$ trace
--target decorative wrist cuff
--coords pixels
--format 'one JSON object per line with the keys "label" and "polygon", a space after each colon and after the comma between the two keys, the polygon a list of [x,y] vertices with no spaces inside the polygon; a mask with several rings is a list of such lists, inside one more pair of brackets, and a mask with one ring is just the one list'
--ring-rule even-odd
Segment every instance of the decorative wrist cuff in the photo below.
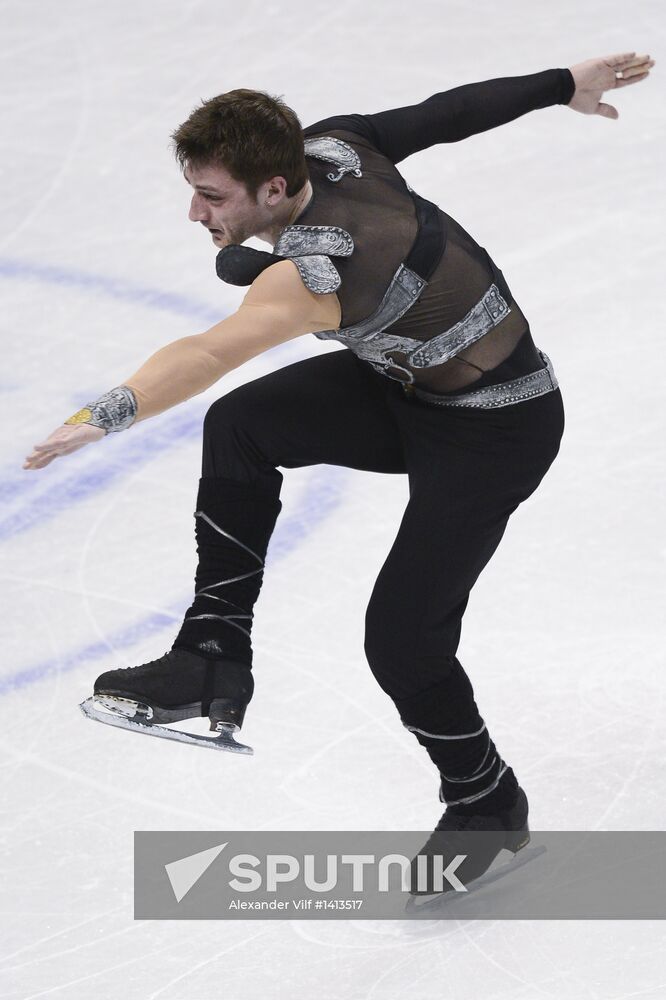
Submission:
{"label": "decorative wrist cuff", "polygon": [[108,433],[121,431],[129,427],[134,421],[137,411],[137,402],[133,392],[129,387],[123,385],[110,390],[93,403],[89,403],[68,419],[64,423],[69,425],[74,424],[85,423],[102,428]]}

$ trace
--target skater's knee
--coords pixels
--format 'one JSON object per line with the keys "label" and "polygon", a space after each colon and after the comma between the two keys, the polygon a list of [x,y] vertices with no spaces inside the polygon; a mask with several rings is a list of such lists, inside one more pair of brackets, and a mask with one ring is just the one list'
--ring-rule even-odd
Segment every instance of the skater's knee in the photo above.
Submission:
{"label": "skater's knee", "polygon": [[212,403],[204,418],[203,430],[204,438],[214,442],[217,448],[225,441],[241,447],[243,451],[254,450],[261,451],[261,444],[266,438],[266,426],[259,418],[248,397],[241,392],[246,387],[239,387]]}
{"label": "skater's knee", "polygon": [[222,428],[242,425],[246,422],[250,410],[242,395],[236,395],[238,390],[233,390],[214,401],[209,408],[204,419],[204,431],[219,433]]}
{"label": "skater's knee", "polygon": [[413,573],[408,578],[409,567],[403,566],[390,574],[383,573],[376,584],[365,613],[364,650],[369,663],[376,676],[387,671],[391,674],[401,671],[424,677],[438,678],[442,663],[455,655],[460,641],[461,621],[466,602],[462,601],[445,579],[440,578],[436,606],[432,611],[428,596],[420,600],[409,583],[414,583]]}
{"label": "skater's knee", "polygon": [[242,391],[246,387],[239,387],[214,402],[209,408],[204,419],[202,474],[204,478],[221,477],[254,483],[275,496],[279,494],[283,478],[276,468],[275,443],[270,422],[265,420]]}
{"label": "skater's knee", "polygon": [[405,682],[413,673],[416,650],[405,639],[404,633],[388,621],[381,627],[366,626],[364,641],[365,656],[372,673],[380,687],[393,699],[404,691]]}
{"label": "skater's knee", "polygon": [[375,678],[384,691],[396,702],[413,697],[420,698],[422,694],[427,702],[429,692],[448,681],[456,670],[457,661],[455,655],[459,638],[459,624],[452,622],[450,628],[428,629],[422,616],[394,606],[390,602],[384,605],[377,601],[371,601],[366,613],[364,641],[365,656]]}
{"label": "skater's knee", "polygon": [[364,650],[373,671],[381,672],[387,664],[406,664],[413,655],[421,653],[419,638],[421,634],[417,612],[409,609],[408,600],[401,600],[396,588],[380,587],[376,585],[365,614]]}

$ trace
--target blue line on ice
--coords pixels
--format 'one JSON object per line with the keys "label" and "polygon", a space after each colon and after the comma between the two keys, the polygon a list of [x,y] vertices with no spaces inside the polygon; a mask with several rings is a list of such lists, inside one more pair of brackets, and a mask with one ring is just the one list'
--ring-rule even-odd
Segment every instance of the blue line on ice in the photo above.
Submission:
{"label": "blue line on ice", "polygon": [[152,287],[138,285],[124,279],[69,269],[47,264],[35,264],[30,262],[0,257],[0,277],[9,279],[32,280],[42,283],[98,292],[116,300],[132,302],[145,307],[166,311],[171,313],[205,320],[214,323],[220,319],[219,310],[199,301]]}

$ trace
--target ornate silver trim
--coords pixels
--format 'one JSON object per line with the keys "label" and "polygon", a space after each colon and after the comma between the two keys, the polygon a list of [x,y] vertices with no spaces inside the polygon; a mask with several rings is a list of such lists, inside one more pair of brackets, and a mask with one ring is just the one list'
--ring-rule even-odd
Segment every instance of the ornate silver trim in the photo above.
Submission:
{"label": "ornate silver trim", "polygon": [[107,434],[111,432],[119,432],[129,427],[134,421],[137,411],[137,403],[134,393],[128,386],[124,385],[111,389],[95,401],[89,403],[63,423],[69,424],[86,423],[104,429]]}
{"label": "ornate silver trim", "polygon": [[291,225],[284,229],[274,246],[273,252],[280,256],[293,258],[297,257],[322,254],[346,257],[351,255],[354,249],[354,242],[352,236],[344,229],[334,226],[319,226]]}
{"label": "ornate silver trim", "polygon": [[338,174],[330,172],[326,175],[328,179],[334,182],[340,181],[345,174],[350,173],[357,178],[362,176],[360,157],[350,145],[339,139],[330,137],[319,137],[306,140],[304,144],[305,155],[335,164],[338,169]]}
{"label": "ornate silver trim", "polygon": [[421,347],[423,342],[385,332],[385,328],[401,317],[418,299],[427,283],[402,263],[395,273],[380,304],[373,314],[355,325],[338,330],[321,331],[314,334],[320,340],[336,340],[346,345],[359,357],[383,368],[387,365],[385,351],[392,349],[412,351],[415,347]]}
{"label": "ornate silver trim", "polygon": [[423,368],[444,363],[480,339],[493,327],[499,324],[512,311],[501,294],[497,286],[493,283],[484,295],[468,313],[465,317],[448,330],[435,336],[423,344],[410,355],[409,363],[412,367]]}
{"label": "ornate silver trim", "polygon": [[416,368],[432,367],[445,362],[486,334],[490,329],[502,321],[511,310],[494,282],[483,296],[464,318],[448,330],[425,342],[408,337],[390,333],[386,328],[401,318],[420,296],[427,283],[402,263],[394,276],[377,310],[360,323],[338,330],[321,331],[313,335],[324,340],[333,339],[345,344],[360,358],[367,361],[384,375],[389,367],[403,371],[410,383],[414,382],[413,373],[395,362],[387,355],[391,350],[407,354],[406,364]]}
{"label": "ornate silver trim", "polygon": [[334,226],[316,226],[294,225],[284,229],[274,246],[274,255],[292,260],[297,267],[304,283],[309,290],[317,294],[323,294],[335,292],[341,284],[341,276],[328,256],[349,257],[355,248],[352,236],[344,229]]}
{"label": "ornate silver trim", "polygon": [[542,395],[558,388],[558,382],[551,361],[543,351],[538,351],[546,367],[535,372],[498,384],[477,389],[457,396],[433,393],[417,387],[413,391],[415,396],[434,405],[481,408],[493,408],[506,406]]}
{"label": "ornate silver trim", "polygon": [[309,256],[291,258],[296,266],[306,287],[315,294],[324,294],[336,291],[341,283],[341,276],[329,258],[324,255],[311,255]]}

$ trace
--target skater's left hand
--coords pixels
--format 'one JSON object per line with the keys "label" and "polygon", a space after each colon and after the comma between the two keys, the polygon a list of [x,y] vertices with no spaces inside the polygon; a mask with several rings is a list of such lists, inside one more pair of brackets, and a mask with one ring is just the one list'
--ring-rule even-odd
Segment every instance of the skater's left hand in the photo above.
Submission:
{"label": "skater's left hand", "polygon": [[[647,78],[650,69],[656,62],[648,55],[641,55],[631,52],[587,60],[569,68],[574,78],[576,88],[573,97],[567,106],[583,114],[595,114],[612,119],[620,118],[616,108],[608,104],[600,103],[600,99],[604,91],[629,86]],[[618,71],[622,71],[623,77],[618,79],[614,74]]]}
{"label": "skater's left hand", "polygon": [[27,457],[23,466],[26,470],[43,468],[59,456],[69,454],[81,448],[85,445],[106,436],[106,431],[102,428],[84,423],[76,425],[63,425],[55,431],[41,444],[34,445],[32,454]]}

